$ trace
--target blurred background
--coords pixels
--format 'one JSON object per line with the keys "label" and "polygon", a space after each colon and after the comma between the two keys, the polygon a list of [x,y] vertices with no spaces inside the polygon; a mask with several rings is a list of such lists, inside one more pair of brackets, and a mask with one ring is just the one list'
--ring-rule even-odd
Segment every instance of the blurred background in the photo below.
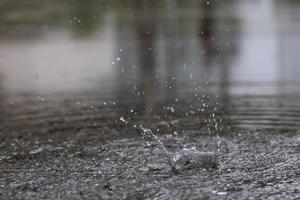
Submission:
{"label": "blurred background", "polygon": [[[171,115],[178,104],[179,114],[186,116],[202,112],[209,108],[215,109],[221,105],[222,112],[229,108],[232,102],[239,100],[241,107],[253,105],[257,106],[256,100],[262,105],[269,105],[280,97],[290,97],[299,94],[300,58],[300,3],[295,0],[280,1],[276,0],[228,0],[224,1],[212,0],[71,0],[62,1],[56,0],[49,1],[27,0],[0,0],[0,81],[2,109],[3,113],[11,114],[15,112],[23,120],[32,114],[52,112],[51,105],[48,112],[44,102],[69,102],[73,105],[81,105],[98,112],[104,104],[123,105],[123,111],[127,116],[137,110],[148,116],[166,109]],[[276,104],[276,107],[285,104],[285,100]],[[59,109],[68,107],[59,103]],[[260,117],[260,113],[255,112],[254,117]],[[193,106],[192,102],[198,102],[199,106]],[[252,124],[250,120],[248,115],[246,121]],[[241,99],[246,99],[244,103]],[[184,102],[184,106],[179,102]]]}
{"label": "blurred background", "polygon": [[[96,0],[39,1],[35,0],[19,1],[0,0],[0,7],[0,69],[2,90],[8,92],[59,92],[110,89],[132,90],[136,86],[137,90],[154,90],[163,96],[181,89],[211,83],[218,91],[230,83],[230,93],[280,93],[275,87],[279,84],[292,84],[298,81],[300,70],[299,65],[300,41],[299,33],[300,3],[294,0],[283,1],[269,0],[241,1],[231,0],[221,1],[191,0],[187,1],[177,0],[153,0],[149,1],[131,0],[118,1]],[[261,87],[252,89],[258,83]],[[245,86],[238,90],[239,85]]]}

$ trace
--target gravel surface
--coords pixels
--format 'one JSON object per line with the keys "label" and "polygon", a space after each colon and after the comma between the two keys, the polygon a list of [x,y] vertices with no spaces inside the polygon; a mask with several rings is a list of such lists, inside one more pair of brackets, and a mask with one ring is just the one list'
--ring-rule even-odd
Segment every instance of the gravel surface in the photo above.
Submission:
{"label": "gravel surface", "polygon": [[[0,199],[7,199],[197,199],[300,199],[300,162],[299,158],[300,148],[299,130],[296,121],[292,127],[286,119],[295,122],[298,117],[296,110],[297,99],[286,104],[280,104],[286,101],[284,97],[273,100],[267,97],[245,98],[238,98],[229,105],[227,111],[220,107],[214,112],[216,121],[223,120],[216,132],[209,120],[212,111],[208,109],[203,112],[188,114],[182,112],[179,108],[185,109],[188,105],[198,106],[195,102],[180,101],[175,104],[163,102],[152,115],[144,114],[138,110],[140,103],[110,101],[106,101],[95,96],[89,98],[85,96],[74,98],[61,95],[53,96],[14,95],[8,97],[2,102],[3,120],[0,131]],[[193,147],[202,152],[216,150],[216,143],[220,142],[217,169],[193,165],[175,174],[166,156],[153,138],[143,135],[141,130],[133,127],[134,124],[140,124],[151,129],[171,152],[187,147]],[[130,105],[136,105],[135,112],[130,111]],[[125,124],[120,118],[122,117],[127,120]],[[221,137],[217,140],[217,131]],[[210,127],[211,138],[207,128]],[[171,110],[166,105],[173,106]],[[283,118],[277,116],[288,116]]]}

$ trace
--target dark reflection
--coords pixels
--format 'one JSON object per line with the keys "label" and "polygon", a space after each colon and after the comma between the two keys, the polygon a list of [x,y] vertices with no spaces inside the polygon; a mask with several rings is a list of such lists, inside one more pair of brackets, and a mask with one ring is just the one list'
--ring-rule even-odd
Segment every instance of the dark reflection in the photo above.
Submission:
{"label": "dark reflection", "polygon": [[216,33],[215,26],[215,21],[216,17],[214,13],[217,6],[215,0],[211,0],[207,1],[208,0],[202,0],[200,3],[200,8],[201,14],[202,14],[200,18],[199,33],[198,33],[201,40],[201,43],[203,47],[203,52],[205,55],[205,60],[207,64],[210,63],[211,58],[216,52],[216,48],[214,44],[215,39],[215,31]]}
{"label": "dark reflection", "polygon": [[180,42],[182,42],[182,38],[180,38],[179,31],[179,19],[177,11],[179,7],[177,6],[178,1],[166,0],[165,16],[163,16],[165,19],[162,29],[164,30],[165,48],[166,53],[165,54],[165,62],[166,76],[166,80],[164,84],[165,92],[166,93],[164,99],[168,100],[169,99],[175,99],[176,95],[177,86],[176,88],[177,76],[176,71],[179,64],[178,60],[179,61],[182,54],[179,54]]}
{"label": "dark reflection", "polygon": [[154,44],[155,38],[155,28],[154,24],[155,24],[154,18],[152,14],[155,7],[155,1],[139,0],[137,3],[137,25],[136,25],[138,53],[139,60],[138,65],[140,68],[139,77],[142,83],[140,89],[141,93],[144,97],[144,106],[146,114],[150,113],[154,110],[155,106],[157,93],[156,92],[156,87],[157,87],[155,79],[155,48]]}
{"label": "dark reflection", "polygon": [[156,54],[155,51],[156,28],[157,28],[155,19],[152,15],[155,11],[156,1],[125,1],[120,4],[120,9],[116,26],[117,30],[117,36],[118,46],[115,61],[112,63],[117,66],[119,87],[122,90],[120,100],[125,99],[133,99],[138,103],[134,105],[131,105],[132,110],[145,112],[147,114],[153,113],[158,96],[157,91],[157,87],[155,61]]}
{"label": "dark reflection", "polygon": [[[209,98],[204,102],[211,106],[208,112],[207,110],[208,116],[205,120],[211,132],[222,132],[224,127],[229,127],[234,125],[231,122],[231,115],[234,115],[230,109],[232,102],[230,91],[230,82],[231,78],[232,64],[235,60],[234,60],[239,52],[240,28],[240,24],[237,12],[236,1],[217,2],[217,1],[212,0],[210,1],[200,1],[200,10],[202,14],[199,18],[199,29],[198,33],[199,37],[200,49],[203,60],[201,67],[202,68],[201,72],[203,79],[208,87],[208,90],[203,90],[199,93],[207,94]],[[218,11],[226,12],[230,7],[231,17],[225,20],[218,16]]]}

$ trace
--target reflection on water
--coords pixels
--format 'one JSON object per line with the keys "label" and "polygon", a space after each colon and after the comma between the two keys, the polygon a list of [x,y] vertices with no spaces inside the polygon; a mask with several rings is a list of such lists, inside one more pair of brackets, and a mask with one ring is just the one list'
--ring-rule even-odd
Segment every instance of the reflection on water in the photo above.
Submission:
{"label": "reflection on water", "polygon": [[2,1],[0,8],[0,68],[3,79],[3,88],[9,92],[46,92],[91,91],[110,91],[121,90],[123,99],[129,95],[140,96],[144,101],[147,112],[152,112],[157,100],[173,99],[184,91],[198,92],[204,88],[221,96],[225,93],[236,94],[270,94],[298,92],[299,62],[298,58],[300,41],[298,23],[300,5],[295,1],[282,2],[273,0],[263,1],[243,1],[229,0],[225,2],[215,1],[124,1],[116,2],[89,0],[63,1]]}
{"label": "reflection on water", "polygon": [[[300,111],[299,107],[300,43],[299,27],[300,5],[297,0],[223,0],[63,0],[40,1],[36,0],[0,0],[0,136],[0,170],[3,174],[0,196],[7,200],[11,196],[41,199],[49,196],[56,199],[62,196],[105,199],[118,199],[173,198],[184,199],[190,196],[195,199],[252,198],[296,199],[299,192],[299,143]],[[171,165],[174,173],[183,172],[178,177],[170,174]],[[218,167],[216,171],[201,171]]]}
{"label": "reflection on water", "polygon": [[[298,11],[299,11],[300,3],[296,1],[291,1],[291,4],[286,4],[279,2],[276,4],[277,16],[276,20],[278,21],[277,28],[277,34],[279,51],[278,52],[278,57],[277,61],[280,66],[280,70],[279,71],[280,75],[279,79],[281,83],[295,82],[299,81],[300,68],[299,67],[300,60],[299,56],[300,50],[300,39],[299,35],[300,31],[300,24],[299,19],[300,15]],[[285,94],[289,92],[284,89],[281,89],[281,93]]]}

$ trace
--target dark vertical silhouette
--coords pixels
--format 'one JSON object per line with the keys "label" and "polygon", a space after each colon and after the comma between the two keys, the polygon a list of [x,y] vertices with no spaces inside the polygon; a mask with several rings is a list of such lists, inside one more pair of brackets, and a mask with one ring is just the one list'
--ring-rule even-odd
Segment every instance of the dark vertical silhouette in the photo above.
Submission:
{"label": "dark vertical silhouette", "polygon": [[[203,68],[207,76],[203,78],[208,82],[211,80],[218,83],[218,91],[213,93],[218,96],[216,100],[216,110],[212,112],[217,114],[217,120],[221,119],[229,123],[230,119],[224,116],[229,116],[229,108],[231,103],[230,86],[232,59],[236,57],[238,50],[240,34],[239,30],[240,26],[239,19],[235,14],[236,9],[235,5],[236,1],[235,0],[223,2],[212,0],[204,0],[200,2],[200,14],[198,31],[199,39],[199,43],[201,46],[203,54]],[[231,18],[224,20],[220,19],[216,14],[216,10],[221,10],[225,11],[228,7],[231,12]],[[223,127],[219,125],[219,133]]]}
{"label": "dark vertical silhouette", "polygon": [[153,16],[153,10],[155,7],[155,1],[149,0],[138,0],[136,4],[137,8],[137,14],[136,29],[138,44],[138,52],[140,72],[139,76],[141,81],[140,90],[143,95],[144,93],[144,105],[145,113],[148,114],[152,113],[154,110],[157,96],[155,76],[155,49],[154,45],[155,35],[155,16]]}
{"label": "dark vertical silhouette", "polygon": [[215,14],[216,1],[214,0],[202,0],[200,3],[200,7],[201,15],[198,34],[199,34],[200,40],[203,48],[203,52],[205,56],[205,61],[208,65],[209,64],[216,52],[215,41],[215,23],[216,25],[214,13]]}
{"label": "dark vertical silhouette", "polygon": [[178,64],[178,45],[179,41],[178,24],[177,2],[178,1],[171,0],[167,0],[166,3],[166,17],[165,15],[166,20],[163,28],[164,28],[166,44],[166,85],[165,83],[166,89],[166,99],[170,100],[175,98],[176,96],[176,79],[177,81],[176,72],[176,68]]}

